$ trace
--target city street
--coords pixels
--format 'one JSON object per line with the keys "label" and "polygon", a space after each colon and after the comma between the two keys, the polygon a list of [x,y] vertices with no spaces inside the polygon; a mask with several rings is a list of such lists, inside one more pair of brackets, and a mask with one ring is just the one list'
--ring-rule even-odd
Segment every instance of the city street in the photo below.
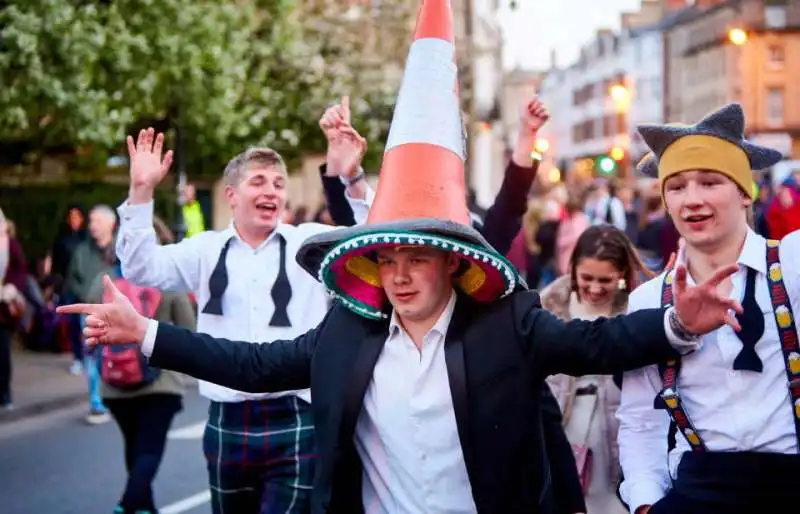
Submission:
{"label": "city street", "polygon": [[[83,406],[13,423],[0,424],[0,503],[2,514],[110,514],[119,498],[125,479],[121,437],[113,421],[99,426],[88,426],[83,419],[87,407]],[[187,387],[183,411],[174,420],[164,459],[154,485],[156,499],[163,514],[210,514],[205,466],[202,450],[203,423],[206,417],[207,401],[196,393],[196,385]]]}

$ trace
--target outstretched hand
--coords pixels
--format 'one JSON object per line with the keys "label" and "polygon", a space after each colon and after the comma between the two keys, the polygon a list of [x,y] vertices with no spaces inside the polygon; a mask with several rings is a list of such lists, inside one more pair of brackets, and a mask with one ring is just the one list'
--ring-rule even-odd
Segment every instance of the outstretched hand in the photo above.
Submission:
{"label": "outstretched hand", "polygon": [[99,344],[111,345],[130,344],[134,343],[139,344],[143,341],[147,330],[148,319],[138,314],[129,300],[118,290],[109,276],[103,276],[104,293],[104,304],[74,304],[57,307],[57,313],[68,314],[82,314],[87,315],[83,332],[87,345],[92,346]]}
{"label": "outstretched hand", "polygon": [[170,149],[162,156],[164,137],[163,133],[155,134],[155,130],[151,127],[145,130],[141,129],[135,144],[131,136],[126,137],[130,163],[130,170],[131,188],[142,188],[150,190],[154,189],[166,175],[172,163],[173,153]]}
{"label": "outstretched hand", "polygon": [[679,318],[685,329],[696,335],[703,335],[727,324],[739,331],[741,328],[733,313],[742,313],[742,307],[740,303],[718,293],[718,286],[739,269],[737,263],[720,268],[711,277],[703,283],[695,286],[687,287],[687,271],[685,266],[681,265],[676,268],[673,286],[674,307]]}

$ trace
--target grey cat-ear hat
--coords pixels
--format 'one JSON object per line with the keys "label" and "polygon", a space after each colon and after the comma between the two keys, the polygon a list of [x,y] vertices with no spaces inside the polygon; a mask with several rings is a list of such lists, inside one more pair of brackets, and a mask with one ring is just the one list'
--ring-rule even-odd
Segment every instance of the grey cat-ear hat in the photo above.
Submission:
{"label": "grey cat-ear hat", "polygon": [[749,142],[744,137],[745,128],[744,111],[739,103],[731,103],[708,115],[694,125],[674,124],[647,124],[638,126],[638,131],[652,152],[645,156],[636,167],[639,172],[651,178],[657,178],[662,182],[671,175],[692,169],[705,169],[719,172],[726,175],[739,185],[747,194],[752,194],[752,170],[765,169],[783,160],[784,156],[779,151]]}

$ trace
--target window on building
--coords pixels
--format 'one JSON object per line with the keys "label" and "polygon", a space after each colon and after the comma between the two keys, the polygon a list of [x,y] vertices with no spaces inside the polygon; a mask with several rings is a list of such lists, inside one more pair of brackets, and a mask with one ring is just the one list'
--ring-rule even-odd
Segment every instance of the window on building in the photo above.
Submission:
{"label": "window on building", "polygon": [[787,24],[787,7],[785,2],[774,1],[776,2],[765,2],[765,22],[766,28],[785,28]]}
{"label": "window on building", "polygon": [[777,68],[782,68],[784,65],[785,55],[783,46],[779,44],[771,44],[768,49],[768,63],[770,67]]}
{"label": "window on building", "polygon": [[768,89],[767,94],[767,103],[766,124],[770,126],[781,126],[784,122],[784,89],[781,87],[773,87]]}

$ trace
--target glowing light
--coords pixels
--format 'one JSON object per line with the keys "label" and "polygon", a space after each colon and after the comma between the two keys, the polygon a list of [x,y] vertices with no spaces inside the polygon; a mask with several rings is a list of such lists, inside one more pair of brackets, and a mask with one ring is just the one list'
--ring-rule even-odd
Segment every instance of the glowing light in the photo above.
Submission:
{"label": "glowing light", "polygon": [[738,46],[744,45],[748,39],[748,35],[746,31],[740,28],[734,28],[729,31],[728,36],[731,43]]}
{"label": "glowing light", "polygon": [[548,178],[552,183],[556,183],[560,181],[561,179],[561,172],[559,168],[555,167],[554,167],[549,170],[548,174]]}
{"label": "glowing light", "polygon": [[535,151],[542,154],[547,152],[550,148],[550,144],[548,140],[544,138],[537,138],[536,142],[534,146]]}
{"label": "glowing light", "polygon": [[620,147],[613,147],[610,152],[610,156],[613,160],[618,161],[622,160],[625,156],[625,154],[624,150]]}

